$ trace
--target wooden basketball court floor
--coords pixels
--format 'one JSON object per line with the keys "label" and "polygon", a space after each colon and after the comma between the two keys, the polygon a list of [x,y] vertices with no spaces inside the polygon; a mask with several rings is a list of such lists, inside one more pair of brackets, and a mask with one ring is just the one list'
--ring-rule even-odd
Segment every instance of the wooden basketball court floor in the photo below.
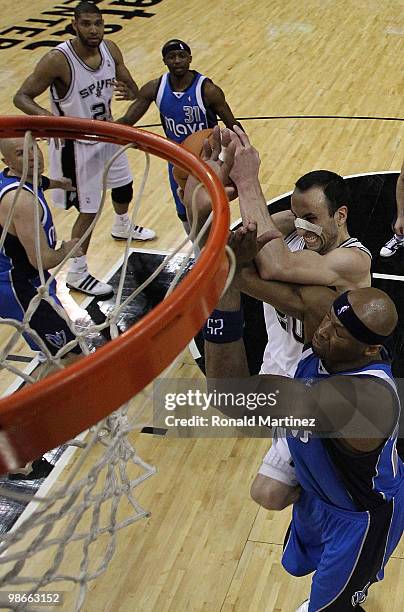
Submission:
{"label": "wooden basketball court floor", "polygon": [[[98,5],[106,11],[105,22],[113,25],[111,38],[121,47],[126,63],[139,85],[163,73],[160,51],[163,42],[175,36],[187,41],[193,50],[193,66],[222,86],[230,105],[261,154],[261,178],[268,200],[289,191],[297,177],[314,168],[328,168],[345,175],[360,173],[399,170],[404,159],[403,80],[404,21],[401,1],[283,1],[196,2],[192,0],[119,1],[103,0]],[[249,499],[249,486],[269,443],[265,440],[229,439],[171,439],[137,433],[133,438],[140,456],[158,467],[158,474],[143,484],[138,496],[153,515],[120,535],[118,550],[107,573],[91,586],[84,610],[159,611],[292,612],[306,596],[311,577],[296,579],[287,575],[280,565],[283,537],[290,517],[287,511],[278,514],[260,509]],[[17,5],[0,0],[2,19],[0,34],[1,74],[0,113],[16,115],[11,96],[39,58],[56,43],[67,37],[60,33],[69,22],[68,11],[76,2],[38,0]],[[166,180],[166,164],[154,158],[139,222],[156,230],[158,239],[141,247],[166,251],[179,243],[181,232]],[[402,541],[388,564],[384,582],[373,587],[364,608],[369,612],[402,611],[404,596],[404,545]],[[110,207],[105,210],[93,238],[89,253],[90,271],[103,277],[122,255],[124,246],[108,237],[113,215]],[[67,240],[75,213],[54,212],[59,237]],[[176,376],[188,378],[201,376],[190,354],[181,362]],[[144,160],[135,152],[130,161],[139,183]],[[157,109],[151,108],[139,125],[158,125]],[[127,103],[115,103],[114,115],[119,117]],[[8,377],[2,377],[0,391],[10,384]],[[233,218],[238,218],[237,204],[233,204]],[[21,344],[21,355],[29,354]],[[159,127],[150,128],[162,134]]]}

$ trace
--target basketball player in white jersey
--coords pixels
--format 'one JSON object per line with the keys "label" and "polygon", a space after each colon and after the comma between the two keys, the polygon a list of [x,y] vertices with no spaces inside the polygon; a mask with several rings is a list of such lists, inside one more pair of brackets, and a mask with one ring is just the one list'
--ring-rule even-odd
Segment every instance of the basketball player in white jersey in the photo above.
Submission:
{"label": "basketball player in white jersey", "polygon": [[[74,11],[72,26],[76,35],[74,39],[64,42],[43,57],[15,95],[14,102],[19,109],[30,115],[67,116],[107,121],[112,120],[111,103],[115,87],[119,87],[120,99],[134,99],[139,89],[124,63],[121,51],[111,40],[103,40],[104,24],[101,12],[95,4],[85,1],[78,4]],[[78,209],[79,214],[72,230],[72,238],[81,238],[92,222],[100,205],[102,186],[102,175],[105,164],[118,149],[116,144],[81,141],[65,141],[59,150],[51,140],[50,151],[50,170],[53,177],[65,176],[71,178],[77,192],[70,197],[59,191],[54,199],[54,204],[67,208],[73,205]],[[154,231],[138,226],[132,227],[127,212],[132,196],[132,178],[126,155],[121,155],[110,168],[107,186],[112,189],[112,200],[116,215],[111,234],[115,239],[124,240],[130,235],[134,240],[148,240],[155,237]],[[88,272],[86,255],[91,235],[81,244],[84,255],[73,259],[67,277],[67,286],[84,293],[102,298],[111,295],[112,287],[97,280]],[[36,103],[35,99],[49,88],[51,100],[51,112]]]}
{"label": "basketball player in white jersey", "polygon": [[[242,291],[264,302],[264,309],[269,341],[265,351],[261,374],[275,374],[293,377],[303,349],[304,331],[300,320],[284,314],[280,311],[281,301],[265,279],[303,284],[332,286],[339,293],[352,289],[370,286],[371,253],[357,240],[348,236],[347,221],[349,194],[343,178],[330,171],[314,171],[300,178],[293,193],[291,211],[275,214],[276,226],[269,213],[258,178],[258,171],[260,162],[258,152],[251,146],[245,133],[235,125],[233,133],[228,130],[222,131],[222,142],[228,146],[230,141],[234,143],[235,152],[229,176],[237,187],[242,217],[245,224],[251,219],[257,220],[259,235],[279,229],[285,237],[270,241],[258,254],[255,260],[261,278],[256,274],[242,274],[236,283]],[[270,464],[274,461],[270,450],[253,485],[254,499],[269,509],[280,509],[289,503],[294,491],[287,483],[275,479],[278,473]],[[288,462],[290,458],[286,455],[278,461]],[[216,143],[216,149],[220,150],[220,143]]]}

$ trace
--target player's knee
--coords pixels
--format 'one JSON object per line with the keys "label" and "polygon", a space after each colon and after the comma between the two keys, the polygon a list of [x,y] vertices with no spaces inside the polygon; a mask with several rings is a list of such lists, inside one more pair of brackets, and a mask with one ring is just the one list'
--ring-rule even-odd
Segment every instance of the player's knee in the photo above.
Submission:
{"label": "player's knee", "polygon": [[258,473],[252,484],[250,492],[251,496],[254,501],[268,510],[280,511],[292,503],[290,499],[290,495],[293,488],[285,484]]}
{"label": "player's knee", "polygon": [[114,203],[121,204],[127,204],[131,201],[133,194],[133,181],[125,185],[120,187],[112,188],[111,193],[112,199]]}

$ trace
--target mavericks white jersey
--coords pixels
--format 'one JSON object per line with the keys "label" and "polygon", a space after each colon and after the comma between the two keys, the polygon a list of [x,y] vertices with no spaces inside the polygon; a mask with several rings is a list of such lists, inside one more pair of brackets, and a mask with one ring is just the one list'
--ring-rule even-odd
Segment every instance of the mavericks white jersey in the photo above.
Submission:
{"label": "mavericks white jersey", "polygon": [[64,98],[59,98],[55,86],[51,85],[50,92],[52,112],[56,115],[99,120],[112,120],[111,103],[114,90],[114,80],[116,76],[116,69],[115,62],[105,42],[101,42],[99,48],[101,59],[99,67],[93,70],[77,55],[70,40],[59,44],[55,49],[64,55],[69,65],[71,74],[71,80],[69,88]]}
{"label": "mavericks white jersey", "polygon": [[[271,305],[264,303],[263,307],[268,339],[263,358],[260,374],[273,374],[293,377],[302,353],[304,341],[304,332],[302,322],[290,316],[278,311]],[[285,238],[285,243],[292,252],[303,250],[305,245],[303,237],[298,237],[296,230]],[[349,238],[337,248],[350,248],[354,247],[359,248],[367,253],[371,257],[370,251],[360,242],[355,238]]]}

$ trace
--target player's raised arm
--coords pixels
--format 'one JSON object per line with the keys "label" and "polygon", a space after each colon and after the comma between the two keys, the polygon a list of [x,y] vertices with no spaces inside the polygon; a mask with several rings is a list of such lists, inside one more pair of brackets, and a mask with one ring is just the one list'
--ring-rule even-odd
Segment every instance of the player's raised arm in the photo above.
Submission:
{"label": "player's raised arm", "polygon": [[[352,283],[368,277],[370,268],[370,259],[369,255],[358,249],[354,252],[350,249],[335,249],[324,255],[308,250],[297,251],[292,253],[285,245],[285,249],[277,249],[277,253],[281,251],[280,256],[271,258],[274,248],[269,253],[270,245],[268,245],[265,257],[265,264],[262,264],[262,258],[257,257],[257,266],[261,277],[265,280],[277,280],[302,284],[312,284],[328,286],[348,286]],[[364,286],[370,284],[366,282]]]}
{"label": "player's raised arm", "polygon": [[36,98],[43,93],[53,84],[58,80],[63,84],[69,77],[68,72],[69,70],[66,61],[61,53],[53,49],[41,59],[36,66],[32,74],[28,76],[16,93],[13,99],[14,105],[28,115],[43,115],[52,116],[51,112],[35,102]]}

